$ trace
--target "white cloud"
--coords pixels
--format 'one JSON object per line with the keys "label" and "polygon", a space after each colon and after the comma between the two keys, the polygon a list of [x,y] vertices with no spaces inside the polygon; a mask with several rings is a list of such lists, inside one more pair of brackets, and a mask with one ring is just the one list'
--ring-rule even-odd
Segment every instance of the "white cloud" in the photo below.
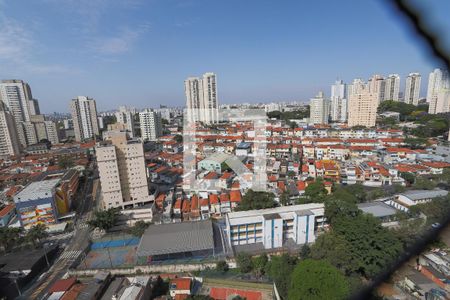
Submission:
{"label": "white cloud", "polygon": [[149,24],[143,24],[134,29],[126,28],[119,30],[118,34],[114,36],[104,37],[96,37],[90,44],[90,48],[99,54],[112,55],[122,54],[131,51],[136,43],[140,37],[148,31],[150,27]]}
{"label": "white cloud", "polygon": [[2,71],[7,75],[8,71],[15,72],[24,72],[41,74],[60,73],[66,73],[70,70],[64,66],[56,64],[50,64],[50,65],[38,63],[34,56],[35,52],[38,47],[38,43],[33,38],[32,32],[26,29],[23,25],[16,21],[3,15],[0,15],[0,63],[2,63]]}

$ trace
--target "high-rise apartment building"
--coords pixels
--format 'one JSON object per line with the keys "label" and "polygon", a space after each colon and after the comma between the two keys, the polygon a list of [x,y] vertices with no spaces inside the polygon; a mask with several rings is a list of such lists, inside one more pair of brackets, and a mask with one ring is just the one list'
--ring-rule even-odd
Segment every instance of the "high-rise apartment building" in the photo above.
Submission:
{"label": "high-rise apartment building", "polygon": [[4,103],[0,100],[0,156],[2,157],[15,156],[20,154],[20,142],[18,138],[14,116],[10,112]]}
{"label": "high-rise apartment building", "polygon": [[135,119],[134,121],[135,113],[131,110],[130,110],[123,106],[119,106],[119,111],[115,113],[116,119],[118,123],[121,123],[125,125],[125,127],[129,133],[130,137],[134,137],[135,127]]}
{"label": "high-rise apartment building", "polygon": [[70,108],[72,117],[76,141],[81,141],[87,139],[95,138],[96,135],[99,135],[99,127],[98,123],[96,103],[94,99],[83,96],[79,96],[71,101]]}
{"label": "high-rise apartment building", "polygon": [[419,73],[411,73],[407,76],[406,81],[404,96],[404,102],[408,104],[418,105],[420,96],[421,76]]}
{"label": "high-rise apartment building", "polygon": [[435,113],[446,113],[450,112],[450,89],[442,89],[438,94],[436,104]]}
{"label": "high-rise apartment building", "polygon": [[[33,100],[30,87],[27,83],[21,80],[4,80],[0,82],[0,99],[7,107],[10,112],[13,116],[16,124],[17,133],[21,144],[25,148],[29,143],[27,142],[24,122],[30,122],[30,115],[35,112],[36,108],[34,102],[37,106],[37,100]],[[33,103],[33,110],[31,111],[30,107],[30,103]]]}
{"label": "high-rise apartment building", "polygon": [[384,96],[383,100],[388,100],[399,101],[400,85],[400,76],[397,74],[390,74],[385,80],[385,87]]}
{"label": "high-rise apartment building", "polygon": [[218,120],[218,109],[217,90],[216,75],[213,73],[205,73],[202,78],[192,77],[187,78],[184,83],[185,87],[187,114],[188,120],[192,122],[198,121],[206,123],[216,123]]}
{"label": "high-rise apartment building", "polygon": [[448,71],[440,69],[436,69],[430,73],[428,83],[427,97],[426,99],[429,104],[429,113],[434,114],[438,113],[437,107],[438,101],[438,97],[442,90],[450,89],[450,82],[449,75]]}
{"label": "high-rise apartment building", "polygon": [[378,105],[378,93],[371,93],[368,86],[363,86],[355,93],[351,94],[349,99],[348,120],[348,127],[358,126],[362,126],[371,127],[375,126],[376,122],[376,118]]}
{"label": "high-rise apartment building", "polygon": [[369,79],[367,84],[370,92],[373,93],[377,93],[378,95],[378,102],[381,103],[385,98],[386,85],[386,81],[383,76],[379,75],[374,75]]}
{"label": "high-rise apartment building", "polygon": [[96,149],[97,162],[99,171],[102,196],[102,208],[107,209],[114,207],[127,208],[131,208],[139,205],[150,204],[152,199],[149,193],[145,163],[143,144],[137,140],[129,139],[126,131],[114,130],[105,133],[105,141],[98,143]]}
{"label": "high-rise apartment building", "polygon": [[328,124],[329,108],[329,103],[327,99],[325,97],[323,92],[319,92],[318,95],[313,98],[310,99],[310,124]]}
{"label": "high-rise apartment building", "polygon": [[348,105],[346,96],[347,94],[347,87],[345,83],[341,80],[337,80],[331,87],[331,92],[330,105],[331,103],[330,112],[330,116],[332,121],[337,122],[347,122],[347,110]]}
{"label": "high-rise apartment building", "polygon": [[139,118],[141,134],[141,138],[145,141],[154,141],[162,135],[162,125],[161,114],[154,110],[150,109],[146,109],[139,113]]}

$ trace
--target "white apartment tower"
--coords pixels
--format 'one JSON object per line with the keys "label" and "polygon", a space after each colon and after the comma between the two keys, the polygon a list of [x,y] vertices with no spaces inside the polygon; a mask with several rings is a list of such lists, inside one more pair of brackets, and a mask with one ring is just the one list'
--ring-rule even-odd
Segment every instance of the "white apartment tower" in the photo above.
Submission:
{"label": "white apartment tower", "polygon": [[146,109],[139,113],[139,117],[141,133],[141,136],[144,141],[156,141],[158,137],[162,136],[162,125],[161,114],[154,110],[150,109]]}
{"label": "white apartment tower", "polygon": [[102,196],[102,205],[103,209],[118,207],[123,209],[135,207],[141,205],[150,204],[152,198],[149,194],[145,162],[143,144],[139,141],[129,139],[126,131],[114,130],[105,133],[105,141],[98,143],[96,149],[97,162],[99,171]]}
{"label": "white apartment tower", "polygon": [[319,92],[318,95],[313,98],[310,99],[310,119],[309,123],[312,124],[328,124],[329,108],[329,103],[327,99],[325,97],[323,92]]}
{"label": "white apartment tower", "polygon": [[94,99],[83,96],[79,96],[71,101],[70,108],[73,121],[75,136],[76,141],[81,141],[83,140],[95,138],[96,135],[99,135],[99,128],[97,115],[96,102]]}
{"label": "white apartment tower", "polygon": [[371,93],[369,87],[365,86],[360,88],[356,93],[351,94],[349,98],[348,121],[348,127],[358,126],[362,126],[371,127],[375,126],[376,122],[376,118],[378,105],[378,93]]}
{"label": "white apartment tower", "polygon": [[411,73],[407,76],[406,81],[404,96],[404,102],[408,104],[418,105],[420,96],[421,76],[419,73]]}
{"label": "white apartment tower", "polygon": [[0,157],[4,157],[15,156],[20,154],[20,142],[18,138],[14,116],[11,114],[6,106],[1,100],[0,103]]}
{"label": "white apartment tower", "polygon": [[400,76],[397,74],[390,74],[385,80],[385,87],[384,96],[383,100],[388,100],[399,101],[400,83]]}
{"label": "white apartment tower", "polygon": [[130,110],[123,106],[119,106],[119,111],[115,113],[116,119],[118,123],[120,123],[124,124],[126,129],[129,133],[130,137],[133,138],[134,136],[135,126],[135,122],[134,117],[135,113],[131,110]]}
{"label": "white apartment tower", "polygon": [[341,80],[337,80],[331,87],[331,97],[330,101],[331,103],[330,114],[331,120],[334,122],[347,122],[347,109],[348,105],[346,96],[347,94],[347,87],[345,83]]}
{"label": "white apartment tower", "polygon": [[[27,83],[21,80],[4,80],[0,82],[0,99],[6,106],[14,118],[18,136],[20,142],[23,147],[32,144],[32,141],[27,141],[23,122],[30,122],[30,115],[33,115],[38,107],[37,100],[33,100],[30,87]],[[31,110],[30,105],[34,105]]]}
{"label": "white apartment tower", "polygon": [[188,120],[192,122],[198,121],[206,123],[216,123],[218,120],[218,109],[217,90],[216,75],[213,73],[205,73],[202,78],[192,77],[187,78],[184,83],[185,88],[187,115]]}
{"label": "white apartment tower", "polygon": [[383,76],[379,75],[373,75],[368,81],[368,87],[370,92],[373,93],[377,93],[378,95],[378,103],[381,103],[385,98],[386,85],[386,81]]}
{"label": "white apartment tower", "polygon": [[450,81],[448,71],[440,69],[436,69],[430,73],[428,83],[427,97],[426,99],[429,104],[429,113],[434,114],[438,113],[437,107],[438,101],[438,97],[441,92],[442,91],[450,88]]}

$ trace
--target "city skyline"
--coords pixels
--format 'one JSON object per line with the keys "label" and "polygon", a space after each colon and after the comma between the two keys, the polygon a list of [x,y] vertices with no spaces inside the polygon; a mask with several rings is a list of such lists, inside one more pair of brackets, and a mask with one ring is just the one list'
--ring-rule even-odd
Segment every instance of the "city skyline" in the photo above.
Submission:
{"label": "city skyline", "polygon": [[[26,11],[20,10],[20,2],[0,1],[0,21],[5,29],[0,35],[0,40],[9,42],[9,47],[4,46],[0,49],[2,66],[1,79],[20,78],[30,84],[45,113],[68,111],[67,101],[79,95],[88,95],[97,99],[100,111],[116,108],[124,102],[137,107],[156,107],[161,103],[179,106],[184,104],[183,80],[187,77],[213,71],[221,77],[220,103],[263,102],[282,100],[301,100],[306,102],[320,90],[329,91],[329,85],[337,79],[349,82],[354,78],[368,79],[374,74],[400,74],[402,81],[400,91],[404,89],[404,79],[410,72],[419,72],[424,76],[439,66],[416,43],[398,21],[393,21],[384,5],[371,2],[359,3],[354,2],[306,4],[290,3],[281,8],[267,2],[259,2],[256,8],[251,3],[239,4],[239,11],[231,5],[198,1],[182,2],[155,2],[150,4],[143,1],[89,1],[79,7],[72,1],[41,0],[31,4],[32,8]],[[430,11],[435,15],[436,25],[445,25],[442,6],[449,5],[441,1],[434,1]],[[315,24],[317,15],[321,16],[321,28],[313,37],[302,30]],[[357,43],[358,47],[344,48],[335,45],[330,52],[330,45]],[[250,25],[246,16],[250,9],[256,16]],[[362,35],[358,24],[367,26],[369,32]],[[212,11],[221,11],[225,17],[218,16],[210,17]],[[169,14],[174,17],[162,20],[158,14]],[[44,18],[44,10],[52,14],[52,18]],[[210,41],[199,48],[199,42],[206,39]],[[225,16],[233,14],[233,25]],[[369,10],[370,14],[357,14]],[[367,33],[374,37],[368,41]],[[426,92],[422,86],[421,97]],[[245,39],[235,39],[243,35]],[[306,56],[302,52],[314,54]]]}

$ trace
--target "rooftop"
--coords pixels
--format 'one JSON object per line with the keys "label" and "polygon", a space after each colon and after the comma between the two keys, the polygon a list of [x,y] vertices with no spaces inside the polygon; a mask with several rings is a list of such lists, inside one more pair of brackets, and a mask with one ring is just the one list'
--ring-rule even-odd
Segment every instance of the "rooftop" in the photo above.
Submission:
{"label": "rooftop", "polygon": [[395,209],[383,202],[371,202],[369,203],[362,203],[358,204],[358,208],[364,212],[364,213],[368,213],[371,214],[376,217],[384,217],[388,216],[395,215],[397,211]]}
{"label": "rooftop", "polygon": [[272,208],[256,210],[252,210],[235,212],[229,213],[228,216],[229,219],[238,218],[242,218],[256,216],[260,216],[268,214],[276,214],[292,212],[301,211],[308,211],[314,213],[314,210],[323,212],[324,207],[324,203],[310,203],[306,204],[287,206]]}
{"label": "rooftop", "polygon": [[443,197],[447,196],[448,192],[448,191],[443,190],[439,189],[435,189],[433,190],[412,190],[406,191],[400,194],[401,195],[405,196],[413,200],[417,200],[429,198]]}
{"label": "rooftop", "polygon": [[195,251],[214,249],[214,244],[212,222],[211,220],[204,220],[203,221],[176,223],[153,225],[149,226],[142,237],[137,252],[137,256],[144,256],[161,255]]}
{"label": "rooftop", "polygon": [[49,180],[45,180],[31,183],[27,186],[20,192],[14,196],[14,201],[17,202],[34,200],[51,197],[52,195],[52,191],[59,183],[61,179],[53,179]]}

